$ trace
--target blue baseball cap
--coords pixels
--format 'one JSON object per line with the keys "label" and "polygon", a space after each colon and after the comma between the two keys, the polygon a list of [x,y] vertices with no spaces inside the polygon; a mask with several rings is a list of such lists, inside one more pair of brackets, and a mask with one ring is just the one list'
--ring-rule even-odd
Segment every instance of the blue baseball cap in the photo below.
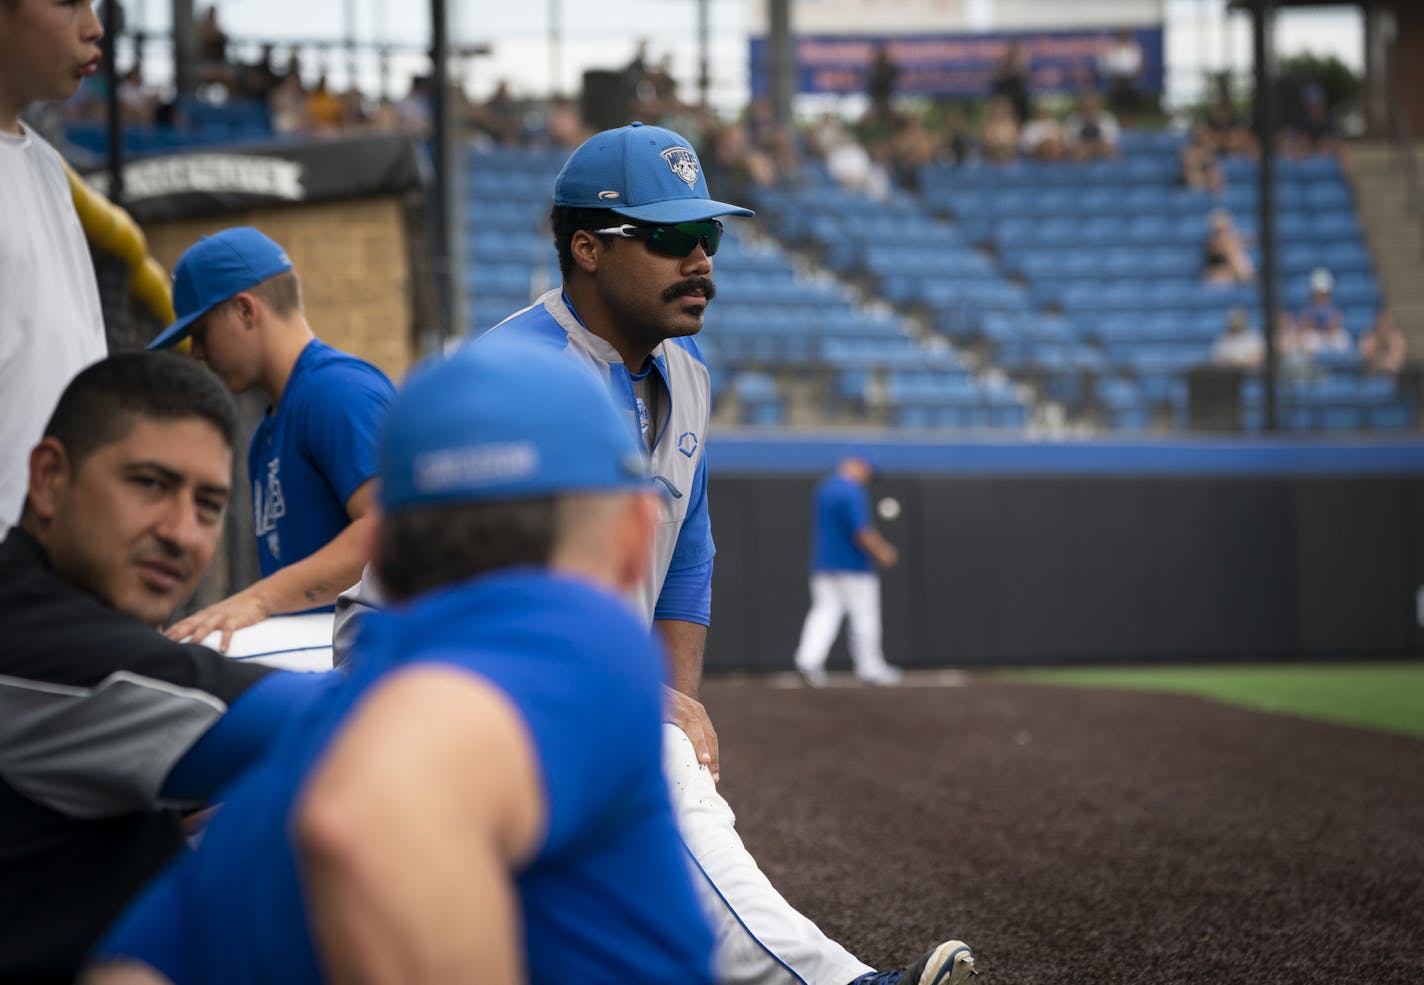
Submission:
{"label": "blue baseball cap", "polygon": [[609,210],[631,219],[664,224],[708,219],[724,215],[754,216],[752,210],[711,199],[698,157],[686,139],[668,129],[635,122],[624,127],[603,131],[589,138],[569,157],[555,181],[553,201],[558,206]]}
{"label": "blue baseball cap", "polygon": [[180,257],[173,274],[173,303],[178,318],[147,345],[149,349],[162,349],[177,344],[187,337],[191,324],[218,304],[276,275],[294,269],[291,261],[282,247],[253,227],[233,227],[200,239]]}
{"label": "blue baseball cap", "polygon": [[379,500],[385,512],[455,503],[527,499],[567,493],[655,489],[631,422],[617,410],[605,387],[591,372],[552,348],[507,339],[489,338],[465,345],[453,355],[419,365],[408,376],[389,412],[379,452]]}

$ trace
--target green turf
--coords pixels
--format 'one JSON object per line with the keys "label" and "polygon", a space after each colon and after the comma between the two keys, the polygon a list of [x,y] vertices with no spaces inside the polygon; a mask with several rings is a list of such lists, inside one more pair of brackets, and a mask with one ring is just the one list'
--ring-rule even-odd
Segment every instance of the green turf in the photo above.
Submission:
{"label": "green turf", "polygon": [[1062,669],[1004,672],[1003,677],[1043,683],[1189,693],[1248,707],[1424,737],[1424,663],[1399,664],[1301,665],[1235,667]]}

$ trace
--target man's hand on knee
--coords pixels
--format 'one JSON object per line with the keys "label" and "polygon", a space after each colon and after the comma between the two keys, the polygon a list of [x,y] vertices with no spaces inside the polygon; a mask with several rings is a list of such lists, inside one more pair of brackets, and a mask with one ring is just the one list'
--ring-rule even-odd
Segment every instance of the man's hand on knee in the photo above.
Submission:
{"label": "man's hand on knee", "polygon": [[709,769],[714,783],[720,780],[720,766],[717,736],[703,704],[675,689],[665,687],[665,720],[677,726],[685,732],[693,745],[698,761]]}

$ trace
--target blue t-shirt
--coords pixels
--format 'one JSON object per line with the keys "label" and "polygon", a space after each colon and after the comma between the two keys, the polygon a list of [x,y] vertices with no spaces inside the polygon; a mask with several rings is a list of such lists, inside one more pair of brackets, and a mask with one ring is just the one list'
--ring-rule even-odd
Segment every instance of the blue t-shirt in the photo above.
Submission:
{"label": "blue t-shirt", "polygon": [[254,434],[247,455],[253,493],[254,529],[263,577],[315,553],[342,532],[350,522],[345,503],[358,487],[376,474],[376,444],[395,390],[380,369],[315,339],[302,350],[275,409],[270,409]]}
{"label": "blue t-shirt", "polygon": [[1339,309],[1331,300],[1316,301],[1312,300],[1299,312],[1298,320],[1301,326],[1311,328],[1318,332],[1324,332],[1330,329],[1333,322],[1342,316]]}
{"label": "blue t-shirt", "polygon": [[548,827],[534,860],[516,876],[530,981],[626,983],[711,982],[713,937],[694,895],[687,860],[676,829],[661,767],[663,654],[625,603],[582,582],[527,570],[495,574],[425,596],[408,607],[370,615],[351,662],[352,679],[291,724],[269,756],[234,785],[197,849],[174,863],[132,904],[96,951],[97,957],[141,959],[177,983],[316,982],[321,980],[290,837],[291,806],[333,735],[365,692],[391,670],[418,663],[441,663],[466,670],[502,689],[520,711],[535,747],[548,807]]}
{"label": "blue t-shirt", "polygon": [[836,473],[821,482],[815,490],[813,541],[811,563],[814,571],[873,571],[873,565],[870,556],[855,543],[854,534],[872,525],[867,493],[861,484]]}

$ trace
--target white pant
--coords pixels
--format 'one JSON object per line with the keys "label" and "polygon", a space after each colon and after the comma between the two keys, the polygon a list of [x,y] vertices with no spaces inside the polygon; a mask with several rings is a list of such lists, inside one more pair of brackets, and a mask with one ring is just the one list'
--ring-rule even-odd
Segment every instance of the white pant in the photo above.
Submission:
{"label": "white pant", "polygon": [[698,762],[692,742],[676,725],[664,725],[664,768],[677,821],[692,864],[694,883],[716,934],[716,974],[719,985],[844,985],[872,970],[830,939],[779,894],[748,853],[735,830],[733,811],[717,790],[707,767]]}
{"label": "white pant", "polygon": [[811,607],[807,614],[795,658],[796,667],[801,671],[812,672],[823,669],[843,618],[849,617],[848,646],[857,676],[870,679],[883,673],[886,667],[881,644],[880,588],[878,575],[873,572],[815,572],[810,579]]}

